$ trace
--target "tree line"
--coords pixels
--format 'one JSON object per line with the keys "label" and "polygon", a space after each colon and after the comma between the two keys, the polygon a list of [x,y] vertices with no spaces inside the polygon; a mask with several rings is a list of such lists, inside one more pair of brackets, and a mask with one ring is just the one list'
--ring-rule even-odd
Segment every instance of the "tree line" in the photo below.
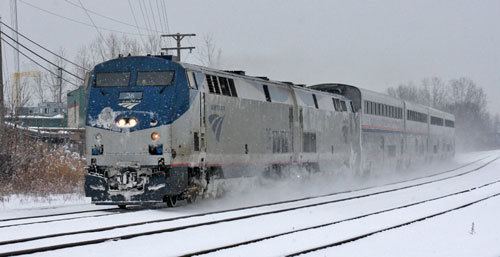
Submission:
{"label": "tree line", "polygon": [[493,115],[489,112],[487,104],[487,96],[483,89],[472,80],[465,77],[445,81],[438,77],[424,78],[420,83],[411,82],[403,83],[398,86],[388,88],[387,93],[392,96],[409,101],[432,107],[455,115],[455,122],[456,144],[458,150],[477,150],[498,147],[496,139],[496,128],[500,122],[500,118],[499,114]]}
{"label": "tree line", "polygon": [[[159,54],[161,47],[167,44],[174,44],[158,36],[150,36],[138,39],[127,36],[111,33],[103,36],[98,36],[89,42],[80,46],[73,59],[80,67],[74,66],[64,60],[69,58],[66,50],[62,48],[55,52],[61,57],[54,57],[51,61],[59,67],[72,72],[81,78],[85,78],[86,72],[90,70],[97,64],[117,57],[121,54],[125,56],[130,55],[134,55]],[[62,90],[60,90],[59,79],[55,74],[59,72],[57,67],[47,67],[51,72],[43,70],[31,64],[24,64],[22,69],[34,71],[28,76],[24,76],[20,79],[18,93],[18,107],[32,106],[40,102],[56,102],[60,99],[65,103],[67,92],[74,90],[78,87],[67,82],[70,81],[77,85],[83,85],[82,81],[63,72]],[[204,34],[197,42],[197,49],[192,55],[194,63],[211,67],[216,67],[220,65],[221,55],[221,50],[217,45],[213,34]],[[14,102],[12,98],[13,81],[5,77],[5,100],[8,109],[13,110],[13,106]]]}

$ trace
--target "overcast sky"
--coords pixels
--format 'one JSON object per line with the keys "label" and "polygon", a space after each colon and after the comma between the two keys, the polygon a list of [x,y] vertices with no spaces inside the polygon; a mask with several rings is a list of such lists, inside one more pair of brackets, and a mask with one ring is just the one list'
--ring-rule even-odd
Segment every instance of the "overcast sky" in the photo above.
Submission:
{"label": "overcast sky", "polygon": [[[493,113],[500,113],[500,1],[421,0],[417,1],[390,0],[378,1],[261,0],[244,1],[223,0],[165,0],[170,31],[213,35],[222,51],[222,66],[227,69],[247,70],[247,74],[268,76],[273,79],[309,84],[328,82],[340,82],[378,91],[384,91],[387,87],[410,81],[418,82],[425,77],[436,76],[446,80],[464,76],[470,78],[486,90],[489,97],[489,107]],[[26,4],[27,2],[52,12],[87,23],[91,23],[83,10],[66,2],[79,4],[78,0],[18,0],[19,30],[47,47],[57,50],[62,46],[72,58],[79,47],[95,38],[97,34],[96,28],[72,22],[38,10]],[[127,0],[82,0],[85,7],[103,15],[135,25]],[[133,33],[138,33],[136,28],[108,20],[91,14],[97,26]],[[10,0],[0,0],[0,14],[4,22],[10,23]],[[138,0],[131,0],[140,27],[145,27]],[[8,54],[6,67],[12,72],[12,54]],[[157,0],[140,0],[145,4],[151,3],[151,7],[155,8]],[[184,61],[195,61],[191,54]],[[156,17],[157,28],[159,28],[160,17]],[[197,39],[187,43],[197,44]],[[110,33],[104,29],[101,33]]]}

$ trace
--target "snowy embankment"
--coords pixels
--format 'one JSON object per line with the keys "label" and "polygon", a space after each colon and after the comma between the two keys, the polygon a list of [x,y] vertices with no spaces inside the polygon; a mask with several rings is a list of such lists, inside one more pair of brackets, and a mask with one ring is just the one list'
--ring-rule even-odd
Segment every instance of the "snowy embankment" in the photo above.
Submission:
{"label": "snowy embankment", "polygon": [[0,215],[3,213],[5,216],[7,212],[12,212],[12,210],[33,209],[53,208],[62,207],[66,207],[71,205],[75,205],[90,204],[90,199],[86,198],[83,194],[78,194],[55,194],[44,196],[20,195],[12,195],[5,197],[0,203]]}
{"label": "snowy embankment", "polygon": [[[334,182],[327,183],[324,178],[317,181],[313,178],[304,183],[299,180],[260,187],[247,185],[239,191],[235,190],[223,198],[171,209],[141,210],[134,212],[108,214],[97,211],[101,216],[37,223],[38,219],[0,222],[0,242],[39,236],[48,238],[10,244],[0,245],[0,253],[89,240],[119,238],[125,236],[130,238],[117,241],[109,241],[39,253],[48,256],[101,256],[117,252],[122,256],[173,256],[194,253],[249,241],[255,242],[210,253],[215,256],[273,256],[291,254],[396,225],[421,217],[455,208],[500,192],[500,160],[494,160],[500,155],[498,151],[471,154],[459,157],[453,167],[458,167],[473,160],[483,159],[452,171],[435,176],[401,183],[299,201],[199,216],[180,218],[185,216],[255,204],[270,202],[341,190],[355,185],[357,181],[342,177]],[[352,242],[307,254],[325,256],[485,256],[500,254],[497,244],[500,238],[494,228],[500,227],[500,221],[494,217],[500,210],[500,201],[498,197],[426,220],[377,234]],[[90,205],[77,205],[43,210],[5,210],[0,212],[0,220],[15,215],[28,216],[87,209]],[[407,179],[411,176],[421,176],[425,173],[409,173],[396,175],[389,179],[376,179],[356,184],[361,187]],[[452,167],[442,167],[427,170],[435,172],[448,170]],[[34,223],[18,226],[5,226],[24,222]],[[90,229],[103,230],[83,233],[77,231]],[[64,236],[49,236],[55,233],[69,233]],[[118,226],[112,229],[102,229],[110,226]],[[146,236],[139,235],[145,232],[151,232]],[[142,222],[132,226],[126,224]]]}

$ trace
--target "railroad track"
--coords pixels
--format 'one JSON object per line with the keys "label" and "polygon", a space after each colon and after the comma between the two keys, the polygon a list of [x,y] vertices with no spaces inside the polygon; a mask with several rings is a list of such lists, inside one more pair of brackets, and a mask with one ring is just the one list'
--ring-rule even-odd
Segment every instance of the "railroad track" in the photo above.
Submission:
{"label": "railroad track", "polygon": [[[90,218],[101,217],[119,214],[124,212],[121,210],[113,210],[112,213],[102,213],[102,211],[94,211],[98,214],[85,215],[73,217],[64,218],[56,219],[52,219],[36,221],[27,222],[15,223],[10,223],[6,225],[0,225],[0,229],[3,228],[13,227],[20,226],[30,225],[46,223],[61,221],[75,220],[77,219]],[[82,213],[77,213],[80,214]]]}
{"label": "railroad track", "polygon": [[[395,207],[369,213],[353,217],[308,227],[271,235],[252,239],[209,249],[193,252],[181,256],[194,256],[208,254],[256,243],[285,236],[310,230],[318,229],[327,227],[350,221],[354,221],[376,215],[390,212],[416,206],[435,201],[459,195],[464,194],[496,184],[500,183],[500,179],[479,186],[440,196]],[[453,208],[407,222],[385,228],[345,239],[343,240],[297,252],[286,256],[295,256],[344,244],[356,241],[369,236],[389,230],[407,225],[430,218],[445,214],[489,199],[500,195],[500,192],[487,197]]]}
{"label": "railroad track", "polygon": [[454,208],[449,209],[428,215],[421,217],[405,222],[390,226],[380,229],[348,238],[317,247],[312,248],[300,251],[290,254],[285,256],[296,256],[309,253],[316,251],[322,250],[357,241],[373,235],[381,233],[406,226],[433,218],[465,208],[491,199],[500,196],[500,193],[496,193],[485,197],[460,205]]}
{"label": "railroad track", "polygon": [[85,213],[101,211],[112,211],[120,209],[118,208],[108,208],[106,209],[92,210],[88,210],[76,211],[59,213],[42,215],[31,216],[27,216],[12,218],[4,219],[0,219],[0,222],[14,221],[39,218],[44,218],[51,217],[68,215]]}
{"label": "railroad track", "polygon": [[[136,206],[134,207],[125,209],[117,208],[111,208],[92,210],[87,210],[71,212],[43,215],[24,217],[9,219],[5,219],[2,221],[0,221],[0,229],[10,227],[30,225],[46,223],[73,220],[89,218],[101,217],[120,214],[139,211],[144,210],[153,209],[150,207]],[[60,217],[62,216],[70,216],[63,218],[58,218],[50,219],[56,217]],[[14,221],[22,221],[17,223]]]}
{"label": "railroad track", "polygon": [[[86,218],[99,217],[124,213],[123,209],[117,208],[107,208],[109,209],[93,210],[89,210],[42,215],[21,217],[0,220],[0,229],[9,227],[27,225],[46,223],[61,221],[73,220]],[[428,175],[405,180],[375,186],[365,187],[353,190],[348,190],[331,193],[288,200],[271,203],[268,203],[225,210],[186,216],[176,217],[179,218],[185,218],[196,217],[196,215],[205,215],[216,214],[224,212],[237,211],[266,206],[283,204],[307,200],[340,194],[356,192],[381,187],[414,181],[426,178],[429,178],[448,173],[458,170],[491,157],[490,155],[482,158],[472,161],[452,169]],[[13,221],[34,219],[54,217],[95,212],[103,212],[105,211],[110,211],[114,213],[90,215],[85,215],[77,217],[44,220],[38,221],[15,223],[10,223],[6,225],[2,225],[3,222]],[[171,220],[161,220],[158,222],[169,221]],[[97,231],[85,231],[88,232],[99,232]],[[142,224],[147,224],[147,222],[143,222]],[[133,225],[137,225],[140,223],[136,223]],[[0,245],[2,245],[1,241]]]}
{"label": "railroad track", "polygon": [[[180,226],[126,234],[117,236],[95,238],[90,240],[86,240],[32,248],[0,253],[0,256],[9,256],[34,253],[61,249],[79,246],[90,245],[105,242],[111,240],[124,240],[137,237],[169,232],[173,232],[193,228],[227,222],[280,213],[340,202],[363,198],[416,187],[462,176],[469,174],[482,168],[497,160],[499,156],[473,169],[449,176],[433,180],[393,188],[364,194],[314,203],[310,204],[306,204],[274,210],[252,213],[244,215],[238,215],[230,217]],[[341,192],[321,196],[309,197],[298,200],[298,199],[269,204],[265,204],[256,206],[239,208],[228,210],[177,217],[173,218],[156,220],[144,222],[126,224],[122,225],[78,231],[39,236],[35,237],[18,239],[0,242],[0,245],[6,245],[64,236],[95,232],[99,232],[128,227],[184,219],[209,215],[233,212],[261,207],[267,207],[287,203],[307,200],[340,194]],[[435,199],[428,199],[424,202],[433,201],[461,193],[469,192],[475,189],[469,189]],[[432,174],[434,175],[425,176],[421,178],[436,176],[440,174]],[[361,191],[361,189],[347,191],[350,192],[356,192]],[[402,182],[391,183],[391,185],[397,184]],[[442,174],[451,171],[441,172]],[[404,181],[404,182],[411,181],[415,179]],[[208,251],[215,250],[210,248]],[[456,170],[460,168],[452,169]]]}

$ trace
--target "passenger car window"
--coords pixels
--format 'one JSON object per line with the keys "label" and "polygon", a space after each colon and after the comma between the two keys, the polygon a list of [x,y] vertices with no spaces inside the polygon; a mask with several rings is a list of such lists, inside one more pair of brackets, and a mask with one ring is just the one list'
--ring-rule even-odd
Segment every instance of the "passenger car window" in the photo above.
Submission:
{"label": "passenger car window", "polygon": [[95,84],[98,87],[111,87],[128,86],[129,84],[130,76],[130,72],[110,72],[108,73],[96,73]]}
{"label": "passenger car window", "polygon": [[138,72],[137,81],[136,85],[141,86],[164,86],[169,85],[172,83],[174,76],[174,71],[155,71],[151,72],[150,71],[146,72]]}

